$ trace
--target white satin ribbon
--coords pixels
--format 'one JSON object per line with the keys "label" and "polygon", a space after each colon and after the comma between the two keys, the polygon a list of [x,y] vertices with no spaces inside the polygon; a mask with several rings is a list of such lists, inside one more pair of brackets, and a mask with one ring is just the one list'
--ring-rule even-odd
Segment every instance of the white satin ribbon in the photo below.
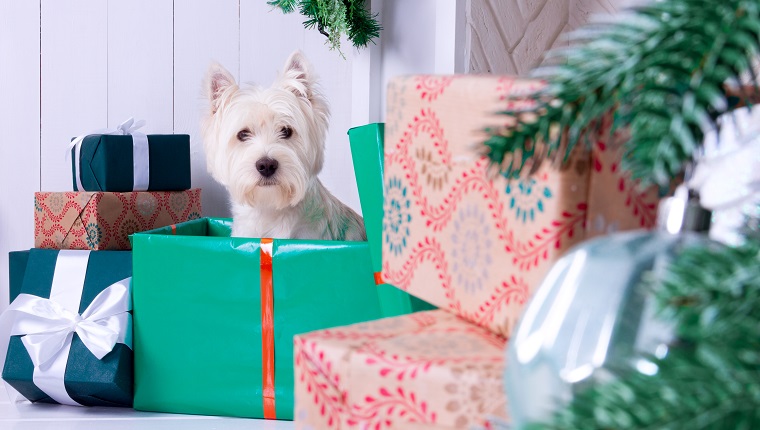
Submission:
{"label": "white satin ribbon", "polygon": [[116,129],[101,129],[79,136],[70,143],[66,154],[70,154],[72,148],[75,148],[74,162],[75,168],[75,178],[78,190],[84,191],[81,181],[80,152],[82,142],[85,137],[89,135],[101,134],[116,135],[131,135],[133,148],[133,191],[147,191],[149,184],[149,148],[147,135],[137,130],[145,125],[145,120],[134,121],[134,118],[129,118],[118,126]]}
{"label": "white satin ribbon", "polygon": [[61,250],[57,258],[50,299],[24,294],[19,295],[0,318],[0,363],[4,363],[10,336],[19,335],[34,365],[33,381],[37,387],[59,403],[70,405],[81,406],[67,394],[64,384],[64,376],[74,332],[77,333],[84,344],[99,360],[113,350],[116,343],[123,343],[131,348],[131,320],[130,278],[116,282],[98,294],[88,307],[81,315],[77,313],[80,304],[89,255],[89,251]]}

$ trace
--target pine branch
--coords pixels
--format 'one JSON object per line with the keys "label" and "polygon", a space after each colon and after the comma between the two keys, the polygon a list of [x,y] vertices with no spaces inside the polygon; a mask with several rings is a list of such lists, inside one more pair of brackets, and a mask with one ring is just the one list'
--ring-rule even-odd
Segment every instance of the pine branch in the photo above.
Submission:
{"label": "pine branch", "polygon": [[348,0],[343,0],[346,7],[346,19],[349,24],[349,29],[348,36],[355,47],[360,48],[367,47],[370,43],[374,43],[374,39],[378,38],[382,28],[376,21],[377,14],[373,15],[365,7],[364,2],[360,2]]}
{"label": "pine branch", "polygon": [[365,0],[272,0],[267,3],[280,8],[285,14],[294,11],[297,5],[300,14],[307,18],[303,23],[305,28],[310,29],[316,28],[319,32],[327,38],[327,43],[331,49],[337,50],[341,56],[346,58],[340,49],[340,38],[345,34],[355,47],[363,48],[376,39],[382,29],[376,20],[376,15],[372,15],[365,7]]}
{"label": "pine branch", "polygon": [[749,74],[755,87],[757,83],[750,66],[752,58],[760,51],[760,0],[664,0],[625,10],[616,18],[584,27],[573,35],[571,47],[550,52],[544,65],[533,75],[547,80],[547,88],[534,95],[537,107],[528,111],[505,111],[507,127],[490,128],[491,137],[484,144],[492,161],[499,166],[502,173],[509,176],[529,166],[534,169],[545,160],[562,161],[580,143],[589,148],[591,141],[580,136],[595,133],[603,117],[614,110],[615,119],[611,132],[622,126],[630,127],[631,139],[625,145],[623,167],[645,183],[665,185],[679,174],[700,148],[705,133],[715,127],[716,117],[736,107],[728,104],[723,88],[725,83],[739,83],[743,74]]}
{"label": "pine branch", "polygon": [[654,279],[650,281],[661,309],[660,314],[662,318],[675,321],[679,329],[678,336],[686,342],[708,344],[717,349],[730,349],[744,365],[760,367],[760,270],[760,242],[752,241],[746,247],[713,250],[698,248],[688,250],[682,254],[661,279]]}
{"label": "pine branch", "polygon": [[290,13],[294,11],[299,0],[271,0],[266,3],[272,6],[281,8],[284,13]]}
{"label": "pine branch", "polygon": [[557,412],[549,423],[531,423],[527,429],[695,429],[752,429],[760,427],[760,294],[760,242],[752,241],[742,248],[712,248],[697,247],[685,250],[660,277],[651,276],[648,281],[660,309],[660,317],[675,322],[679,340],[673,343],[664,358],[642,357],[658,367],[655,375],[644,374],[631,367],[609,368],[613,381],[592,387],[577,394],[568,407]]}

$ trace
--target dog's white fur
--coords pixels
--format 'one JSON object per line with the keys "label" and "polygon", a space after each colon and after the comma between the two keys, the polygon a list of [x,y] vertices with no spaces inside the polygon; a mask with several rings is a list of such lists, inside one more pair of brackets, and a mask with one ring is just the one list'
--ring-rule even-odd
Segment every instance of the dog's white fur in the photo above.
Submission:
{"label": "dog's white fur", "polygon": [[[209,103],[209,110],[202,124],[202,130],[208,170],[215,179],[226,187],[230,193],[233,221],[232,236],[340,240],[367,240],[362,218],[330,193],[317,177],[323,166],[326,137],[329,119],[329,109],[326,101],[318,89],[309,64],[301,52],[296,51],[287,60],[284,70],[270,88],[248,85],[238,86],[233,76],[219,64],[211,64],[206,78],[205,87]],[[279,165],[272,176],[266,177],[258,172],[257,161],[264,158],[276,159]]]}

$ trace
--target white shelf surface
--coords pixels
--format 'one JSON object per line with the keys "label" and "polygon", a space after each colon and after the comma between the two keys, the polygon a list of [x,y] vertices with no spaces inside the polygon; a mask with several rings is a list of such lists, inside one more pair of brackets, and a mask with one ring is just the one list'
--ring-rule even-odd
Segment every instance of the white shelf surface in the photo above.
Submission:
{"label": "white shelf surface", "polygon": [[0,430],[84,430],[88,429],[107,430],[241,430],[292,430],[296,427],[292,421],[275,421],[234,418],[141,412],[125,408],[89,407],[76,407],[56,405],[21,403],[12,404],[1,398],[0,403]]}

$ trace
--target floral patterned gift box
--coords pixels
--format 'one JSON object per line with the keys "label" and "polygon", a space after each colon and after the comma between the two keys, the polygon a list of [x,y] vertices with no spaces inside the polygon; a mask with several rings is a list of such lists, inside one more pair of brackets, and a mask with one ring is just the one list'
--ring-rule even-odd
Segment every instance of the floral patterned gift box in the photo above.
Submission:
{"label": "floral patterned gift box", "polygon": [[201,189],[192,189],[187,191],[133,192],[122,193],[110,192],[35,192],[35,248],[98,250],[130,250],[129,234],[148,230],[199,218],[201,217]]}
{"label": "floral patterned gift box", "polygon": [[615,143],[626,136],[610,136],[608,124],[602,124],[596,134],[587,136],[594,144],[593,151],[575,151],[567,163],[558,168],[547,163],[531,177],[507,178],[496,175],[479,148],[486,139],[485,127],[505,125],[505,116],[495,115],[509,104],[516,109],[534,103],[527,95],[542,87],[542,82],[502,76],[415,76],[396,78],[389,85],[385,148],[383,252],[383,278],[386,282],[501,335],[508,337],[526,301],[552,264],[570,247],[591,236],[617,230],[653,226],[657,197],[653,190],[643,191],[619,170],[620,153]]}
{"label": "floral patterned gift box", "polygon": [[506,417],[506,398],[502,385],[505,339],[443,310],[423,312],[304,334],[295,337],[296,395],[296,427],[300,429],[404,429],[409,428],[464,429],[483,424],[486,416]]}

